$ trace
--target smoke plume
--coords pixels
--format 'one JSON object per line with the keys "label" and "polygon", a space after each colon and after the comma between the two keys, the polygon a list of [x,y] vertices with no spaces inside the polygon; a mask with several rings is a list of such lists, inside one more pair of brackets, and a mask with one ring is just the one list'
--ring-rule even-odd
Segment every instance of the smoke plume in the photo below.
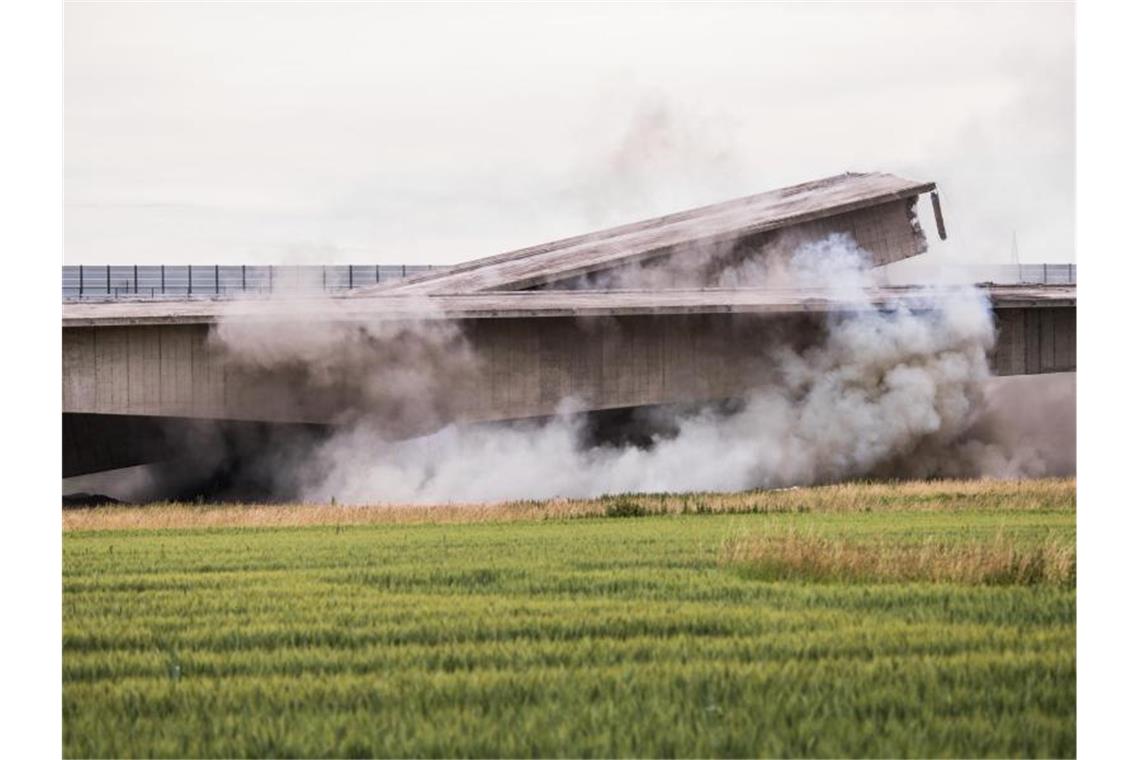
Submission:
{"label": "smoke plume", "polygon": [[280,422],[328,421],[339,427],[366,426],[388,437],[402,437],[437,429],[455,416],[451,403],[471,391],[471,384],[477,381],[478,360],[454,322],[436,318],[427,299],[415,298],[404,304],[410,319],[370,321],[327,319],[339,303],[325,299],[317,320],[300,313],[287,314],[279,320],[255,321],[232,318],[221,321],[211,339],[226,358],[229,372],[245,375],[245,382],[234,384],[256,389],[258,409]]}
{"label": "smoke plume", "polygon": [[[985,354],[995,340],[994,321],[984,293],[970,286],[930,293],[929,299],[874,308],[865,294],[875,280],[866,255],[846,236],[835,235],[801,246],[775,266],[747,263],[747,270],[721,274],[751,283],[823,289],[855,306],[844,313],[829,315],[820,341],[804,350],[785,342],[761,349],[767,370],[747,397],[733,404],[645,414],[643,434],[617,442],[600,439],[574,399],[565,399],[558,415],[542,422],[486,425],[448,424],[428,435],[400,439],[421,420],[447,421],[446,399],[462,390],[478,361],[453,323],[436,319],[400,323],[307,325],[298,332],[234,322],[223,323],[217,337],[235,365],[269,373],[292,372],[306,392],[338,384],[343,410],[331,435],[305,445],[262,450],[283,473],[276,497],[342,503],[479,501],[653,491],[730,490],[812,484],[852,478],[950,475],[1008,477],[1043,474],[1051,464],[1026,441],[1003,438],[992,418],[991,380]],[[350,371],[331,373],[329,367],[347,365]]]}

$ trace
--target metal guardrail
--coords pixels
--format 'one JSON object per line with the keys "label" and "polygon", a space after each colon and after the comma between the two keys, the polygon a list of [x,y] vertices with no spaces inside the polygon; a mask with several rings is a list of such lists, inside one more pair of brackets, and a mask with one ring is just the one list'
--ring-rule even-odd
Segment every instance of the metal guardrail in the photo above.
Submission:
{"label": "metal guardrail", "polygon": [[957,283],[991,283],[999,285],[1028,284],[1076,285],[1077,269],[1075,264],[1028,263],[1024,264],[964,264],[947,266],[939,262],[921,262],[908,259],[885,266],[887,282],[900,285],[911,284],[915,285],[952,282]]}
{"label": "metal guardrail", "polygon": [[1056,284],[1076,284],[1076,264],[1042,264],[1023,264],[997,265],[980,269],[995,269],[997,278],[992,281],[997,283]]}
{"label": "metal guardrail", "polygon": [[[237,297],[285,292],[342,292],[398,279],[436,268],[428,265],[171,265],[69,265],[62,268],[62,294],[64,300],[123,298],[210,297]],[[1076,284],[1076,264],[1007,264],[1003,265],[962,265],[961,270],[975,282],[992,282],[998,284]]]}
{"label": "metal guardrail", "polygon": [[231,297],[286,292],[340,292],[398,279],[435,268],[429,265],[320,265],[298,266],[259,265],[68,265],[62,271],[62,295],[65,300],[94,298]]}

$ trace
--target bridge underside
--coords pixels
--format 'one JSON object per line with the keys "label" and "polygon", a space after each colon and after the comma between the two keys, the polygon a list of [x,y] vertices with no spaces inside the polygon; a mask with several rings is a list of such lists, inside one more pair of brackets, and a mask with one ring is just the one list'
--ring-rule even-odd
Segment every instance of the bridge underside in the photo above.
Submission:
{"label": "bridge underside", "polygon": [[255,450],[272,442],[287,440],[315,440],[331,431],[328,426],[140,415],[65,413],[61,416],[63,441],[62,474],[64,478],[164,461],[191,458],[195,459],[198,469],[212,469],[238,452]]}

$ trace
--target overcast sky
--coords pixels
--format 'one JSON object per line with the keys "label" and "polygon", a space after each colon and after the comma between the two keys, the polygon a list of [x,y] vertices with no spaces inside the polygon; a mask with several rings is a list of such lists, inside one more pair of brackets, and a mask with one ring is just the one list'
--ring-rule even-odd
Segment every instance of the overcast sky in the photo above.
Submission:
{"label": "overcast sky", "polygon": [[1071,4],[751,5],[579,5],[155,4],[68,4],[65,15],[65,261],[73,263],[449,263],[845,171],[887,171],[940,184],[950,237],[930,254],[944,260],[1007,262],[1015,230],[1021,261],[1074,261],[1074,16]]}

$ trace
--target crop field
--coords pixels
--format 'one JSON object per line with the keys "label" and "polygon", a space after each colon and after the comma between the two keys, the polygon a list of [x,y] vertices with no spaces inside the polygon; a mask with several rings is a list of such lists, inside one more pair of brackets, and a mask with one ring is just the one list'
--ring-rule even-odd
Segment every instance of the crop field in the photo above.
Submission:
{"label": "crop field", "polygon": [[395,507],[161,505],[70,510],[64,512],[63,711],[65,756],[1074,756],[1076,747],[1075,584],[1075,482],[1043,481],[858,484],[770,492],[630,496],[477,506]]}

